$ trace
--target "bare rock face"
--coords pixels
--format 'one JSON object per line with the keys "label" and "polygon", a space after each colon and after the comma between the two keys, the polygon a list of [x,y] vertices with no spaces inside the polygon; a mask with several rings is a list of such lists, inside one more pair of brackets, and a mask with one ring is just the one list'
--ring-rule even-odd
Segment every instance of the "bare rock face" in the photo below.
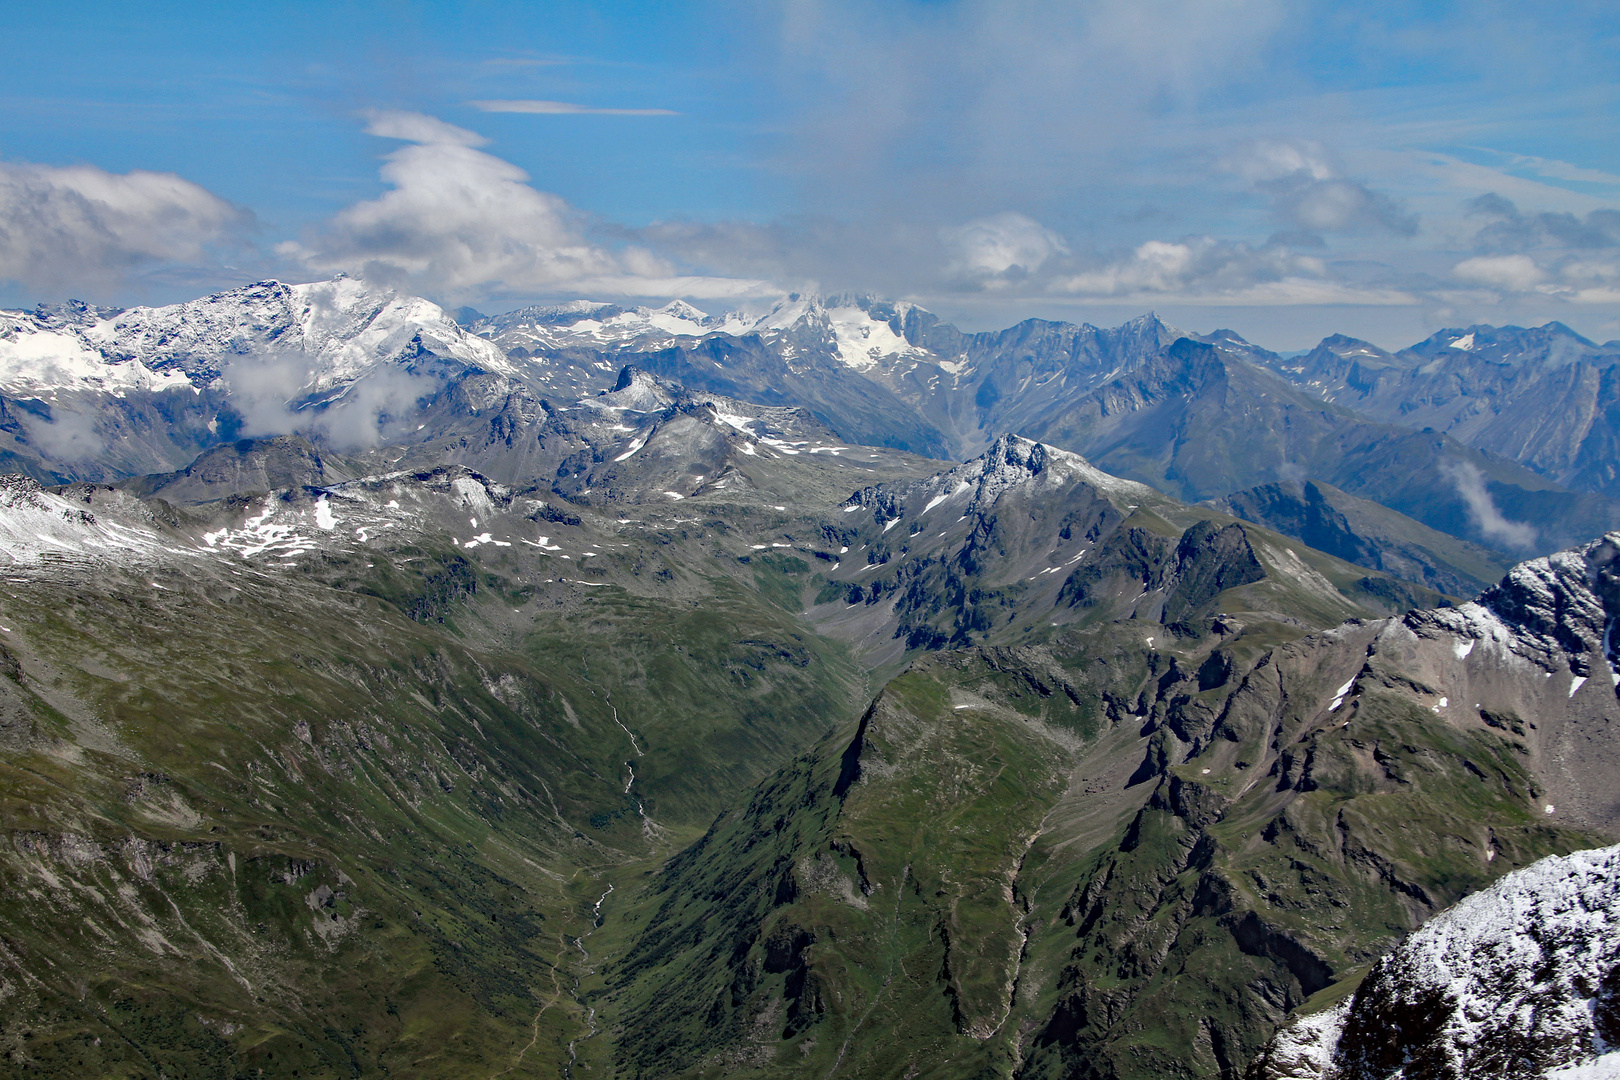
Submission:
{"label": "bare rock face", "polygon": [[1299,1019],[1277,1034],[1250,1072],[1256,1080],[1460,1080],[1471,1078],[1586,1080],[1620,1076],[1620,846],[1545,858],[1452,907],[1378,962],[1352,999],[1331,1010]]}

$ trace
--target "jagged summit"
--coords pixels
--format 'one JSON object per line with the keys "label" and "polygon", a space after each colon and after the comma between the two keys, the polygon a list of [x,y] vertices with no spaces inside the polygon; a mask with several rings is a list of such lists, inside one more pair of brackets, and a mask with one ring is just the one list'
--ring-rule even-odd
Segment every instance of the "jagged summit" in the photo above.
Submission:
{"label": "jagged summit", "polygon": [[1402,351],[1416,358],[1429,359],[1454,356],[1458,353],[1471,354],[1491,362],[1509,364],[1528,363],[1539,366],[1560,366],[1609,351],[1560,322],[1551,321],[1541,326],[1528,328],[1511,325],[1499,327],[1488,324],[1475,324],[1465,328],[1448,328],[1437,331],[1428,338]]}
{"label": "jagged summit", "polygon": [[606,302],[581,299],[561,304],[528,306],[473,323],[473,331],[511,353],[521,349],[525,355],[546,350],[578,348],[605,348],[619,350],[651,346],[683,338],[699,338],[712,333],[741,333],[751,329],[751,317],[731,311],[711,315],[680,299],[656,308],[647,306],[627,307]]}
{"label": "jagged summit", "polygon": [[1025,488],[1032,494],[1051,491],[1065,485],[1084,483],[1110,495],[1141,500],[1159,496],[1152,488],[1102,472],[1077,453],[1067,452],[1009,432],[997,438],[982,455],[934,476],[896,488],[888,486],[870,488],[854,493],[844,505],[846,512],[864,507],[874,510],[883,521],[895,520],[907,513],[917,513],[914,503],[923,503],[922,513],[942,504],[961,505],[961,513],[969,514],[990,508],[1008,491]]}
{"label": "jagged summit", "polygon": [[641,369],[628,365],[622,368],[613,388],[594,397],[583,399],[586,405],[602,408],[631,409],[645,413],[664,408],[676,401],[682,392],[679,386],[661,379]]}
{"label": "jagged summit", "polygon": [[1534,663],[1549,673],[1564,672],[1572,678],[1569,693],[1572,697],[1588,679],[1602,672],[1610,686],[1620,687],[1620,668],[1616,668],[1617,652],[1612,638],[1610,609],[1620,606],[1620,531],[1579,547],[1516,564],[1500,582],[1476,599],[1457,608],[1413,615],[1414,620],[1440,626],[1492,648],[1505,650]]}

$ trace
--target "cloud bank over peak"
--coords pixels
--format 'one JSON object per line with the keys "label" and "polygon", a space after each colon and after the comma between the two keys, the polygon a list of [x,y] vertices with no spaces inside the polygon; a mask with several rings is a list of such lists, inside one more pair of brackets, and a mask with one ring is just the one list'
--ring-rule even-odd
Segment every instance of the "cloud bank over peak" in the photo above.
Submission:
{"label": "cloud bank over peak", "polygon": [[1620,210],[1599,208],[1582,215],[1567,211],[1522,212],[1513,201],[1493,193],[1475,198],[1467,204],[1468,220],[1480,223],[1471,243],[1476,253],[1451,267],[1452,280],[1463,287],[1481,291],[1486,303],[1528,298],[1584,304],[1620,304]]}
{"label": "cloud bank over peak", "polygon": [[390,188],[377,197],[350,205],[298,241],[280,244],[278,253],[304,270],[321,274],[344,272],[449,301],[542,295],[571,291],[624,296],[737,296],[760,290],[760,282],[710,279],[681,273],[677,266],[641,247],[606,245],[589,237],[590,220],[559,196],[534,188],[525,170],[482,149],[489,141],[474,132],[416,112],[377,112],[368,114],[367,134],[408,143],[386,155],[379,176]]}
{"label": "cloud bank over peak", "polygon": [[1273,214],[1285,228],[1296,230],[1295,242],[1314,239],[1313,233],[1382,233],[1409,238],[1418,232],[1418,219],[1398,205],[1393,198],[1343,174],[1343,169],[1322,144],[1314,142],[1284,142],[1260,140],[1223,159],[1222,167],[1250,181],[1256,190],[1269,197]]}
{"label": "cloud bank over peak", "polygon": [[251,215],[198,185],[171,173],[140,171],[118,174],[85,165],[62,167],[0,161],[0,278],[36,290],[117,288],[144,272],[170,264],[209,260],[215,245],[231,245],[252,222]]}
{"label": "cloud bank over peak", "polygon": [[1029,278],[1056,256],[1069,254],[1069,248],[1063,237],[1023,214],[1008,211],[942,230],[941,237],[951,254],[946,267],[947,277],[969,288],[1003,289]]}

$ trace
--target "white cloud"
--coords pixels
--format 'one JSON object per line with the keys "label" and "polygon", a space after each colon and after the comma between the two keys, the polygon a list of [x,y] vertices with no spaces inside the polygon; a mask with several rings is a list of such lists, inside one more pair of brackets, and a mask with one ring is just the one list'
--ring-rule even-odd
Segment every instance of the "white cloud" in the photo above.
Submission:
{"label": "white cloud", "polygon": [[1325,147],[1313,141],[1283,142],[1262,140],[1252,143],[1221,161],[1222,167],[1245,178],[1271,199],[1273,212],[1288,226],[1311,233],[1383,232],[1407,237],[1416,233],[1417,220],[1386,195],[1348,177]]}
{"label": "white cloud", "polygon": [[1452,274],[1461,281],[1508,291],[1521,292],[1528,291],[1546,280],[1546,275],[1530,256],[1523,255],[1481,256],[1464,260],[1453,267]]}
{"label": "white cloud", "polygon": [[1027,216],[1014,212],[1005,212],[969,222],[959,227],[942,230],[942,238],[952,255],[946,269],[948,276],[968,284],[999,289],[1033,275],[1054,256],[1069,253],[1062,237]]}
{"label": "white cloud", "polygon": [[275,435],[293,432],[317,436],[344,450],[377,446],[385,437],[413,430],[421,402],[439,391],[441,383],[433,377],[386,366],[367,373],[337,397],[313,407],[297,399],[309,391],[312,378],[310,357],[297,354],[241,357],[228,364],[224,374],[230,390],[230,406],[241,416],[243,436]]}
{"label": "white cloud", "polygon": [[1348,304],[1411,305],[1415,298],[1397,289],[1362,286],[1336,279],[1322,260],[1270,245],[1259,247],[1203,236],[1173,242],[1153,240],[1095,267],[1054,280],[1049,288],[1052,293],[1097,299],[1227,306],[1244,306]]}
{"label": "white cloud", "polygon": [[56,167],[22,163],[0,163],[0,279],[17,282],[31,289],[52,290],[69,287],[81,290],[116,286],[134,272],[160,264],[201,260],[211,245],[226,240],[249,220],[245,212],[176,174],[139,171],[116,175],[90,166]]}
{"label": "white cloud", "polygon": [[724,290],[757,287],[760,283],[683,277],[677,268],[641,248],[611,249],[587,238],[584,218],[559,196],[534,189],[522,168],[477,148],[487,140],[474,133],[418,113],[372,113],[366,132],[411,143],[387,155],[380,176],[391,188],[380,196],[345,208],[302,242],[282,244],[278,250],[307,269],[323,273],[344,272],[450,300],[591,290],[629,296],[663,296],[673,283],[687,286],[686,296],[728,295]]}
{"label": "white cloud", "polygon": [[1534,548],[1539,533],[1532,525],[1508,519],[1500,512],[1487,488],[1484,476],[1478,467],[1468,462],[1446,463],[1442,468],[1469,509],[1470,515],[1484,536],[1489,540],[1520,549]]}
{"label": "white cloud", "polygon": [[477,133],[420,113],[372,110],[365,114],[368,120],[366,133],[374,136],[419,144],[475,147],[485,145],[490,141]]}
{"label": "white cloud", "polygon": [[611,254],[585,241],[573,211],[561,198],[532,188],[523,169],[476,148],[478,135],[417,113],[374,114],[366,132],[412,143],[387,155],[380,175],[392,188],[375,199],[357,203],[340,212],[304,244],[283,244],[281,252],[320,272],[348,271],[381,281],[453,297],[475,294],[485,289],[544,289],[583,277],[617,272],[618,266]]}
{"label": "white cloud", "polygon": [[1259,184],[1291,176],[1302,175],[1314,180],[1329,180],[1339,176],[1338,167],[1331,161],[1325,147],[1315,142],[1282,142],[1271,140],[1259,140],[1222,160],[1222,166],[1250,181]]}
{"label": "white cloud", "polygon": [[552,115],[668,116],[680,115],[676,111],[662,108],[611,108],[591,107],[567,102],[544,100],[476,100],[467,103],[483,112]]}

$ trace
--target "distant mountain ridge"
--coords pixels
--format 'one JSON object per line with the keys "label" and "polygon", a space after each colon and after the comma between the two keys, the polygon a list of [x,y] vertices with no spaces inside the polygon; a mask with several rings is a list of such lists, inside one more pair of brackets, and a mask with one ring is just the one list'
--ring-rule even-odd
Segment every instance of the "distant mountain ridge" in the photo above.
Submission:
{"label": "distant mountain ridge", "polygon": [[[1395,355],[1337,335],[1306,355],[1285,359],[1226,331],[1190,336],[1148,314],[1111,329],[1032,319],[999,332],[964,333],[916,305],[866,296],[785,296],[758,311],[707,313],[681,300],[658,307],[629,307],[585,300],[472,319],[465,327],[435,304],[349,278],[299,285],[265,281],[179,305],[113,311],[75,304],[0,315],[0,465],[51,483],[172,472],[210,447],[241,438],[297,432],[328,450],[439,446],[468,438],[495,451],[481,416],[500,397],[525,417],[610,388],[626,364],[697,392],[770,407],[801,408],[840,439],[946,459],[973,457],[1010,432],[1082,454],[1102,468],[1194,502],[1300,478],[1318,480],[1511,558],[1570,544],[1620,526],[1620,354],[1561,327],[1448,330]],[[525,419],[498,436],[510,448]]]}

